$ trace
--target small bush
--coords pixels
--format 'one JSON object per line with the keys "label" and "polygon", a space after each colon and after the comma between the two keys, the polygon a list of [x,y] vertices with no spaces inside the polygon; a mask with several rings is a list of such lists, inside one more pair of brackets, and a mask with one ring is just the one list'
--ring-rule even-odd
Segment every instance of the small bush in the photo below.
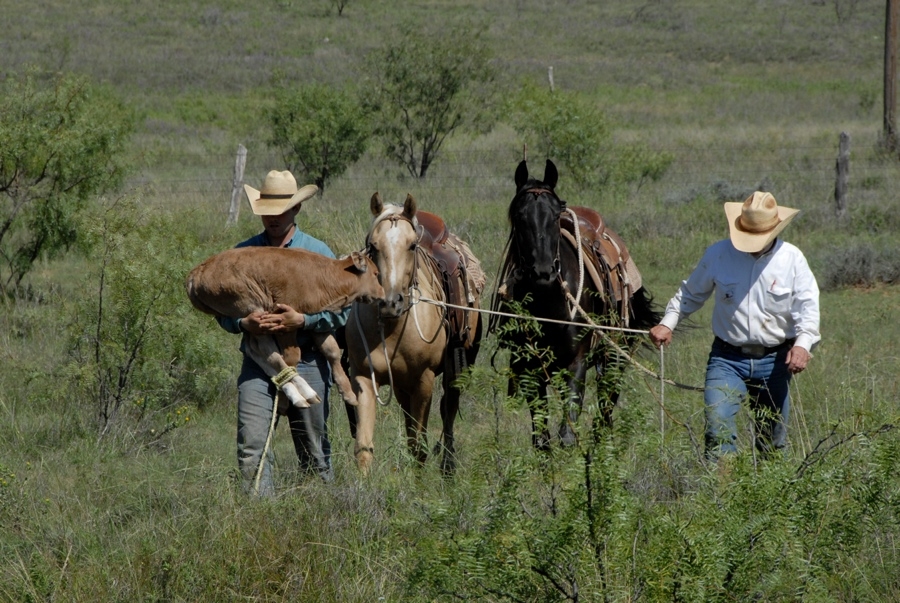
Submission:
{"label": "small bush", "polygon": [[191,267],[190,258],[183,250],[197,247],[192,235],[170,215],[142,210],[136,199],[123,198],[98,208],[83,227],[85,243],[95,269],[85,280],[84,297],[77,301],[68,339],[69,360],[64,373],[77,397],[95,410],[101,436],[120,424],[130,430],[143,426],[152,438],[190,421],[183,406],[203,403],[219,394],[221,381],[228,375],[222,357],[229,349],[210,340],[214,331],[208,322],[201,324],[201,315],[192,308],[184,291],[184,279]]}
{"label": "small bush", "polygon": [[133,129],[132,113],[107,90],[90,85],[84,78],[58,75],[47,81],[32,73],[25,76],[12,75],[0,83],[0,223],[0,293],[17,288],[38,260],[59,257],[76,242],[78,217],[94,196],[116,189],[121,183],[126,172],[125,149]]}
{"label": "small bush", "polygon": [[819,285],[824,290],[833,290],[845,287],[872,287],[879,283],[891,284],[897,282],[900,277],[900,250],[893,246],[880,248],[871,243],[865,242],[825,249],[817,259]]}

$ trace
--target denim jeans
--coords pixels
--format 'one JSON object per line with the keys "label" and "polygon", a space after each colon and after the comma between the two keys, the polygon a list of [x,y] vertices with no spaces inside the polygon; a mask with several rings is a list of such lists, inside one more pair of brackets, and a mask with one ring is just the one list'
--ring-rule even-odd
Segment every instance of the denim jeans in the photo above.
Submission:
{"label": "denim jeans", "polygon": [[[303,358],[296,368],[298,373],[318,394],[322,402],[303,409],[289,405],[286,417],[289,423],[291,434],[301,471],[318,474],[324,481],[329,482],[333,479],[330,444],[327,433],[327,423],[329,412],[329,403],[328,399],[330,374],[327,360],[318,352],[303,350]],[[238,463],[245,491],[251,492],[270,427],[274,401],[277,391],[271,380],[253,360],[245,355],[238,381],[237,451]],[[271,443],[259,485],[259,495],[270,496],[274,494],[274,484],[272,470],[274,456]]]}
{"label": "denim jeans", "polygon": [[763,454],[786,447],[787,437],[786,427],[789,417],[789,387],[791,375],[785,362],[789,346],[759,358],[751,358],[725,347],[718,342],[714,342],[708,359],[704,397],[706,412],[706,428],[705,441],[707,454],[714,457],[723,452],[735,452],[737,436],[735,418],[743,401],[748,400],[754,424],[755,445]]}

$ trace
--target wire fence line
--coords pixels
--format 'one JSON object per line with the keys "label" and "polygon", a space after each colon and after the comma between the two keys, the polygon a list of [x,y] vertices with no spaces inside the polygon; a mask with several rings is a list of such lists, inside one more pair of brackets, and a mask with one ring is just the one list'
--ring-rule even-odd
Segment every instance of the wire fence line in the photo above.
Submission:
{"label": "wire fence line", "polygon": [[[770,174],[790,174],[813,186],[828,188],[834,185],[838,149],[818,146],[783,147],[774,153],[764,154],[737,147],[730,148],[718,146],[701,148],[681,147],[664,147],[656,150],[670,153],[675,159],[663,177],[666,182],[675,186],[688,187],[715,181],[740,183],[755,182]],[[182,152],[170,154],[139,169],[126,183],[131,187],[148,188],[177,198],[195,195],[226,194],[231,190],[233,182],[234,154]],[[508,186],[512,171],[521,156],[521,150],[502,149],[443,150],[432,166],[425,181],[430,189],[481,190],[490,185]],[[331,184],[347,191],[370,191],[373,182],[409,177],[402,165],[384,158],[365,156]],[[864,186],[900,179],[900,169],[895,161],[883,160],[867,152],[851,159],[850,169],[852,182]],[[248,153],[244,181],[251,183],[261,181],[267,171],[285,166],[280,153],[266,150]]]}

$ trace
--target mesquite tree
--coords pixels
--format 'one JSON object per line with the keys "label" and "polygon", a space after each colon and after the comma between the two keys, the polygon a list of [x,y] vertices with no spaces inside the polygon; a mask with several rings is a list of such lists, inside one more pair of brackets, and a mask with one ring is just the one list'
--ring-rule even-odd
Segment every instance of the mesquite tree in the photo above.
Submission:
{"label": "mesquite tree", "polygon": [[490,64],[490,54],[479,29],[464,25],[455,27],[447,26],[436,32],[427,32],[404,27],[382,48],[371,55],[369,71],[374,74],[372,85],[368,86],[364,102],[374,114],[375,133],[382,141],[386,155],[400,164],[415,178],[424,178],[448,137],[455,132],[482,131],[492,125],[490,96],[494,74]]}
{"label": "mesquite tree", "polygon": [[298,177],[303,177],[314,182],[322,192],[328,182],[338,177],[365,152],[370,134],[365,112],[356,96],[349,92],[323,85],[308,85],[297,88],[282,84],[276,90],[274,106],[266,112],[271,134],[270,144],[281,152],[286,167]]}
{"label": "mesquite tree", "polygon": [[90,85],[85,79],[62,75],[45,78],[32,73],[7,78],[0,89],[0,294],[16,289],[38,259],[55,257],[69,248],[76,240],[76,218],[92,197],[111,190],[120,185],[125,172],[124,148],[133,129],[133,119],[120,102],[101,89]]}

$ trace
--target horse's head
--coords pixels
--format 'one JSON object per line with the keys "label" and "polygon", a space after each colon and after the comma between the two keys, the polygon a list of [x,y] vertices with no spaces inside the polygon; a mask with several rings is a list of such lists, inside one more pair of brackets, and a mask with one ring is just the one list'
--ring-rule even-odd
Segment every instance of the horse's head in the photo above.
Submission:
{"label": "horse's head", "polygon": [[397,318],[409,307],[410,290],[414,283],[417,266],[417,249],[419,238],[419,231],[416,216],[417,205],[415,200],[410,194],[402,207],[394,204],[385,205],[377,192],[371,197],[370,208],[374,218],[367,237],[367,252],[378,268],[380,280],[385,292],[384,300],[379,303],[380,313],[383,317]]}
{"label": "horse's head", "polygon": [[548,159],[542,181],[529,177],[526,162],[522,161],[515,172],[516,194],[509,207],[509,219],[511,224],[512,252],[516,254],[517,262],[527,278],[539,285],[547,285],[555,281],[560,271],[559,248],[560,235],[559,224],[560,215],[565,208],[565,202],[560,199],[554,191],[558,178],[557,167]]}

